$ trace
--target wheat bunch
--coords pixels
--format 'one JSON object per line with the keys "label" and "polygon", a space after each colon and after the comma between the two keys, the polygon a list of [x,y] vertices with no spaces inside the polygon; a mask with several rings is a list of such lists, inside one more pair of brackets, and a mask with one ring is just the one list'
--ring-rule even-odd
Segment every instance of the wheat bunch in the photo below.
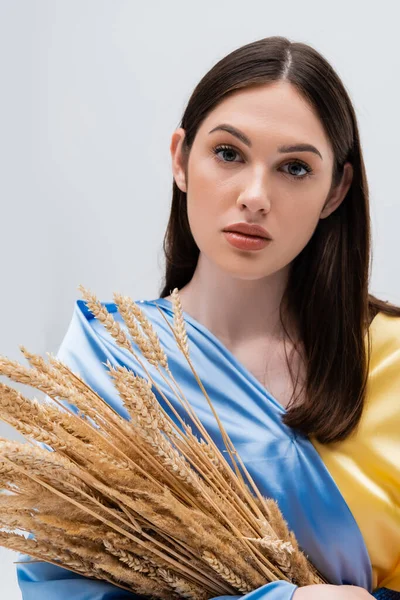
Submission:
{"label": "wheat bunch", "polygon": [[[26,367],[5,357],[0,357],[0,374],[44,392],[47,396],[45,402],[27,398],[13,388],[0,382],[0,417],[24,435],[29,443],[19,443],[0,439],[0,533],[0,545],[58,565],[89,577],[106,580],[119,587],[157,599],[178,598],[204,600],[217,595],[233,595],[248,592],[267,583],[281,579],[301,585],[325,582],[299,548],[275,501],[261,495],[226,432],[190,359],[188,339],[177,288],[172,293],[174,321],[172,326],[157,306],[188,363],[218,423],[226,449],[232,462],[231,466],[204,427],[169,369],[168,360],[155,330],[137,304],[127,296],[113,295],[126,327],[126,332],[94,295],[80,285],[87,306],[121,347],[133,354],[147,375],[147,379],[134,374],[127,368],[104,363],[130,418],[124,419],[76,373],[51,354],[47,360],[20,347],[30,366]],[[183,419],[154,380],[142,359],[156,369],[186,411],[187,418]],[[176,418],[177,422],[162,408],[153,390],[154,386]],[[189,419],[195,424],[202,437],[193,434]],[[141,351],[136,354],[131,339]],[[37,442],[48,445],[49,449],[39,447]]]}

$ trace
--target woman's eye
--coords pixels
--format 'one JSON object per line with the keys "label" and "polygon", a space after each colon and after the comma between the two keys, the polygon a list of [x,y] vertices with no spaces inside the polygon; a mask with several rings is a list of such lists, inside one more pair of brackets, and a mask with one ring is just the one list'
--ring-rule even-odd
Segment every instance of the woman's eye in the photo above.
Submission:
{"label": "woman's eye", "polygon": [[[213,147],[213,152],[217,157],[217,159],[222,161],[223,162],[234,162],[236,161],[232,160],[232,155],[239,155],[238,151],[236,151],[233,147],[226,145],[221,145],[214,148]],[[218,157],[219,153],[224,153],[227,158],[227,160]]]}
{"label": "woman's eye", "polygon": [[[312,174],[312,169],[307,164],[297,160],[291,160],[280,168],[284,173],[295,180],[301,180],[306,178]],[[212,151],[218,161],[225,163],[232,163],[237,162],[234,157],[240,156],[240,153],[233,147],[229,145],[218,145],[212,149]],[[288,167],[289,171],[284,170],[284,167]],[[221,154],[222,157],[218,156]]]}
{"label": "woman's eye", "polygon": [[[313,170],[306,164],[298,161],[291,161],[282,166],[286,167],[290,167],[289,168],[288,176],[289,175],[296,179],[302,179],[308,176]],[[303,173],[299,172],[303,169]],[[294,167],[294,169],[291,168]]]}

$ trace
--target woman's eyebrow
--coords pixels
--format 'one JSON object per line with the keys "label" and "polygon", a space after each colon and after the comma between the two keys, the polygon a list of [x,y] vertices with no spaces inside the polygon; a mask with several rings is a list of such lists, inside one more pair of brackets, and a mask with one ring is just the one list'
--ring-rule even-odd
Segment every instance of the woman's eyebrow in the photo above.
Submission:
{"label": "woman's eyebrow", "polygon": [[[304,152],[308,151],[316,154],[323,160],[322,156],[318,149],[314,146],[310,144],[306,143],[300,143],[296,144],[290,145],[285,145],[278,147],[278,152],[282,153],[299,152]],[[216,131],[220,130],[225,131],[231,134],[236,137],[246,145],[249,147],[252,147],[252,143],[250,139],[242,132],[235,127],[231,125],[223,123],[213,128],[209,133],[210,134]]]}

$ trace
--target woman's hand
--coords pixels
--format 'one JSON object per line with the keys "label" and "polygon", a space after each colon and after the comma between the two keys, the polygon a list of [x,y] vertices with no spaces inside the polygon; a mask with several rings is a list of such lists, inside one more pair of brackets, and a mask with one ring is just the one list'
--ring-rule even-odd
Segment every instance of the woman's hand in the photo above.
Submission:
{"label": "woman's hand", "polygon": [[345,585],[338,585],[340,586],[326,584],[305,586],[297,588],[291,600],[367,600],[374,597],[363,588],[357,586]]}

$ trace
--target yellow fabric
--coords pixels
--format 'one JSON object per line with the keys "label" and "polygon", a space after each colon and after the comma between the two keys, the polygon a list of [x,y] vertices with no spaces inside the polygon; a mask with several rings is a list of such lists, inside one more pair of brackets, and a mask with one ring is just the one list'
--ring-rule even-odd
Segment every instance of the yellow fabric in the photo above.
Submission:
{"label": "yellow fabric", "polygon": [[[373,588],[386,587],[400,592],[400,318],[377,313],[370,326],[372,347],[365,408],[357,431],[344,441],[326,445],[318,443],[315,439],[311,440],[336,483],[355,519],[363,536],[371,560],[373,575]],[[367,346],[367,335],[364,340]]]}

